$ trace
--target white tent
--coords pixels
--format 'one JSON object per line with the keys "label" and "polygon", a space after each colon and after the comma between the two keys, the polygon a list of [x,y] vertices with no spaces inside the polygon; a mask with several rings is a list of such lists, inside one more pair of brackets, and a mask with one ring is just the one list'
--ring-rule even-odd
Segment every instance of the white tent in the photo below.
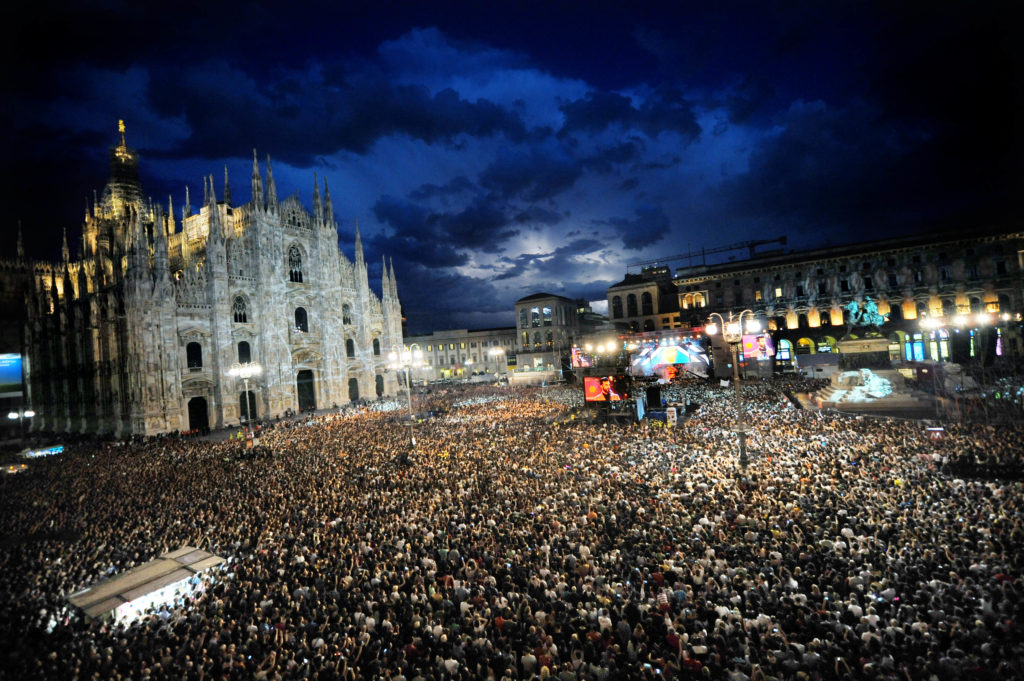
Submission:
{"label": "white tent", "polygon": [[119,621],[138,618],[150,607],[156,607],[195,592],[200,583],[199,574],[224,562],[223,558],[193,547],[186,546],[69,596],[70,603],[83,611],[91,619],[111,617]]}

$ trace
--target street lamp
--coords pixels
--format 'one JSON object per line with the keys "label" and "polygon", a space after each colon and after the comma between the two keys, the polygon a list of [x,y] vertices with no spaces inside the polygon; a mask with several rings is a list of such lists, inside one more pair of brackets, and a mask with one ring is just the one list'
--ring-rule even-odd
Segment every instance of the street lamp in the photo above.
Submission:
{"label": "street lamp", "polygon": [[250,362],[248,363],[236,363],[232,364],[228,371],[228,375],[234,377],[243,379],[244,389],[244,422],[247,426],[250,421],[250,404],[249,379],[257,376],[262,373],[262,366],[257,363]]}
{"label": "street lamp", "polygon": [[410,438],[411,446],[415,448],[414,423],[414,417],[411,399],[411,369],[422,365],[422,353],[419,349],[414,351],[404,350],[400,352],[394,350],[388,354],[389,368],[395,370],[404,370],[409,416]]}
{"label": "street lamp", "polygon": [[[753,310],[746,309],[734,317],[730,310],[728,321],[717,313],[711,313],[710,318],[717,317],[720,321],[720,326],[712,322],[705,327],[706,332],[710,337],[721,333],[724,340],[731,346],[735,389],[736,413],[736,430],[739,441],[739,464],[745,469],[748,464],[748,460],[746,448],[746,436],[747,430],[744,421],[739,369],[739,350],[744,332],[751,333],[756,333],[760,331],[760,323],[755,319]],[[750,316],[744,326],[744,315]]]}
{"label": "street lamp", "polygon": [[496,364],[495,373],[496,376],[501,376],[502,360],[505,354],[505,350],[500,347],[493,347],[488,350],[488,355],[491,357],[491,361]]}
{"label": "street lamp", "polygon": [[20,440],[24,440],[24,429],[25,419],[30,419],[37,414],[31,409],[20,408],[17,410],[13,410],[8,413],[8,419],[12,420],[18,420],[19,426]]}

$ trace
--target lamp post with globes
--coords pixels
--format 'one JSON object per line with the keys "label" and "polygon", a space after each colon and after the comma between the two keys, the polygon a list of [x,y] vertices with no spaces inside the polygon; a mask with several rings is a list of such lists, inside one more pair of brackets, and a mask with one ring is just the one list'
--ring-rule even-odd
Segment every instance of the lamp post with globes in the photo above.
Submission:
{"label": "lamp post with globes", "polygon": [[249,379],[258,376],[262,373],[262,366],[254,362],[249,362],[245,363],[235,363],[231,365],[227,375],[242,379],[244,388],[244,408],[243,413],[244,419],[244,423],[247,427],[251,420],[249,383]]}
{"label": "lamp post with globes", "polygon": [[[734,316],[730,311],[728,321],[718,313],[711,313],[710,318],[718,317],[721,325],[710,322],[704,329],[709,336],[714,336],[721,332],[723,340],[731,347],[733,370],[733,376],[735,388],[736,420],[735,428],[739,439],[739,465],[745,469],[748,464],[748,458],[746,448],[746,437],[747,431],[743,411],[739,367],[739,351],[744,333],[758,333],[761,328],[752,310],[747,309]],[[749,319],[744,326],[744,316]]]}
{"label": "lamp post with globes", "polygon": [[388,355],[388,368],[398,371],[401,370],[405,372],[405,379],[407,399],[407,403],[409,414],[410,442],[412,447],[415,449],[414,420],[415,422],[411,398],[411,369],[422,365],[422,352],[419,350],[412,351],[408,350],[393,350]]}

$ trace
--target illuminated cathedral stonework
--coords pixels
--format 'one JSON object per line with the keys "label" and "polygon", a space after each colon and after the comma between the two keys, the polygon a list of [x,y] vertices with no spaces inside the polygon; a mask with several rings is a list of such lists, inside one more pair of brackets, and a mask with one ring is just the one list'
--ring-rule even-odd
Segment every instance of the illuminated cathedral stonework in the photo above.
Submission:
{"label": "illuminated cathedral stonework", "polygon": [[388,351],[402,347],[401,313],[393,267],[383,267],[380,298],[370,288],[358,228],[353,262],[340,252],[331,198],[325,182],[323,200],[315,177],[312,215],[294,195],[279,201],[268,157],[265,184],[254,153],[251,203],[232,206],[227,175],[218,201],[212,176],[204,181],[204,204],[194,213],[187,193],[180,219],[144,197],[138,173],[138,156],[126,146],[122,125],[120,143],[111,150],[111,180],[85,216],[80,257],[72,261],[65,236],[62,263],[34,265],[26,331],[28,403],[36,410],[35,431],[152,434],[240,424],[245,412],[245,381],[230,370],[259,364],[263,372],[248,379],[252,418],[274,417],[288,411],[328,407],[397,392],[395,375],[386,371]]}

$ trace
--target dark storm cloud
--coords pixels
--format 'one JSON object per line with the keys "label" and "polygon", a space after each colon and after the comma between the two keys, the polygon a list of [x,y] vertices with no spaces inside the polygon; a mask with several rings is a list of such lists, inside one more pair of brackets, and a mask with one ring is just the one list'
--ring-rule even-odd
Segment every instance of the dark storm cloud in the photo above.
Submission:
{"label": "dark storm cloud", "polygon": [[506,148],[500,152],[497,159],[481,174],[480,184],[505,198],[518,197],[532,201],[552,198],[572,187],[582,174],[581,163],[563,148],[557,145],[535,145],[524,151],[516,151]]}
{"label": "dark storm cloud", "polygon": [[510,220],[501,203],[481,198],[472,201],[462,209],[454,212],[434,211],[422,204],[389,196],[378,198],[373,209],[376,218],[393,229],[392,237],[387,241],[403,249],[406,259],[431,267],[462,265],[469,261],[464,252],[473,250],[488,253],[497,252],[503,242],[516,235],[519,231],[510,227]]}
{"label": "dark storm cloud", "polygon": [[674,131],[686,138],[695,138],[701,131],[690,103],[677,88],[665,87],[656,91],[637,107],[630,98],[611,92],[589,92],[586,97],[562,105],[561,110],[566,118],[560,134],[591,133],[601,132],[612,126],[641,130],[649,137],[655,137],[664,131]]}
{"label": "dark storm cloud", "polygon": [[607,221],[621,238],[624,247],[629,250],[638,250],[662,240],[669,235],[672,223],[660,205],[644,204],[635,208],[635,218],[614,217]]}
{"label": "dark storm cloud", "polygon": [[472,249],[493,253],[498,251],[501,243],[518,234],[518,230],[506,228],[510,220],[499,203],[485,198],[478,198],[463,210],[453,214],[439,214],[432,217],[438,226],[444,239],[456,244],[461,248]]}
{"label": "dark storm cloud", "polygon": [[[510,280],[529,274],[534,279],[553,281],[561,277],[563,282],[575,282],[577,274],[586,269],[586,266],[574,261],[580,254],[594,250],[596,244],[593,240],[580,238],[568,242],[550,252],[536,253],[523,253],[513,257],[502,258],[502,262],[509,266],[493,277],[493,281]],[[556,287],[560,288],[565,284],[561,284]],[[548,289],[552,288],[549,284]]]}
{"label": "dark storm cloud", "polygon": [[375,216],[380,222],[393,228],[391,236],[379,235],[373,242],[383,252],[403,261],[419,264],[426,267],[435,268],[453,267],[465,264],[468,260],[467,256],[457,251],[453,243],[440,238],[440,234],[428,211],[418,204],[388,196],[383,196],[377,200],[373,208]]}
{"label": "dark storm cloud", "polygon": [[167,116],[182,116],[188,123],[192,135],[173,153],[218,158],[233,155],[266,139],[274,156],[300,166],[314,162],[317,157],[342,150],[363,155],[383,136],[402,135],[429,143],[451,143],[461,135],[480,137],[503,134],[512,139],[521,139],[526,127],[516,114],[484,99],[467,100],[449,87],[432,94],[426,86],[394,84],[383,73],[364,73],[348,82],[326,83],[324,68],[315,63],[300,71],[278,71],[259,84],[246,73],[223,62],[213,62],[186,73],[182,79],[158,78],[148,93],[157,111]]}
{"label": "dark storm cloud", "polygon": [[862,104],[839,109],[820,102],[799,102],[774,122],[781,132],[760,142],[749,158],[749,171],[722,184],[720,196],[707,197],[728,206],[737,222],[732,227],[754,229],[769,223],[779,233],[799,233],[833,237],[859,233],[866,239],[886,236],[910,223],[921,224],[938,217],[951,206],[939,195],[926,203],[921,202],[921,187],[915,186],[928,171],[909,162],[927,142],[930,133],[927,128],[906,127],[879,119],[878,112]]}

